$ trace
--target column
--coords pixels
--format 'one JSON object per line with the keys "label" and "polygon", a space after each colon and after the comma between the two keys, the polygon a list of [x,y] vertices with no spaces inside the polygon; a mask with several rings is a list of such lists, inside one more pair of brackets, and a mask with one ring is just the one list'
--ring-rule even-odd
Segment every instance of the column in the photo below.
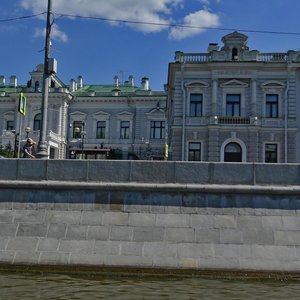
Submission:
{"label": "column", "polygon": [[212,84],[212,97],[211,112],[212,116],[213,116],[217,115],[217,87],[218,83],[217,79],[213,79]]}
{"label": "column", "polygon": [[251,82],[251,116],[256,116],[257,114],[257,108],[256,110],[257,102],[256,104],[257,100],[257,83],[255,79],[252,79]]}

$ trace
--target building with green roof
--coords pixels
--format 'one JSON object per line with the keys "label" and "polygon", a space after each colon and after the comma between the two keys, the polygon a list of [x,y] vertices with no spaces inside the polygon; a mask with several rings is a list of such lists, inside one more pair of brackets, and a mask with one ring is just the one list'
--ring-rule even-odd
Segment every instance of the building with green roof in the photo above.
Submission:
{"label": "building with green roof", "polygon": [[[114,77],[111,84],[85,84],[81,75],[76,80],[71,79],[68,85],[62,82],[56,74],[52,74],[49,86],[47,124],[47,141],[49,157],[57,159],[105,159],[109,158],[124,159],[164,159],[167,128],[165,118],[166,95],[165,91],[151,91],[148,77],[142,77],[140,86],[135,85],[133,76],[129,76],[127,81],[120,83],[118,77]],[[27,85],[18,85],[16,76],[11,76],[9,81],[6,85],[4,76],[0,76],[0,134],[0,147],[11,149],[17,156],[18,150],[29,136],[38,142],[40,137],[43,76],[43,65],[39,64],[31,73]],[[26,116],[21,115],[18,111],[19,96],[22,91],[26,97]]]}

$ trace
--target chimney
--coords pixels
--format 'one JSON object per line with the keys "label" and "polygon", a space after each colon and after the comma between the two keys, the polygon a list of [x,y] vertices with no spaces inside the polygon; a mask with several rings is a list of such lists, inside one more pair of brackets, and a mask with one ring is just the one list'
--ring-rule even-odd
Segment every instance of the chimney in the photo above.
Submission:
{"label": "chimney", "polygon": [[70,82],[70,88],[69,86],[70,92],[75,92],[77,89],[77,84],[75,80],[73,79],[71,79]]}
{"label": "chimney", "polygon": [[4,87],[5,85],[5,78],[2,74],[0,77],[0,87]]}
{"label": "chimney", "polygon": [[210,43],[207,50],[209,51],[207,52],[218,51],[219,49],[219,47],[217,43]]}
{"label": "chimney", "polygon": [[148,91],[149,89],[149,78],[147,77],[143,77],[141,82],[142,86],[142,89]]}
{"label": "chimney", "polygon": [[128,82],[129,86],[134,87],[134,79],[133,75],[130,75],[128,79]]}
{"label": "chimney", "polygon": [[78,89],[81,89],[83,86],[83,78],[80,74],[77,79],[77,83]]}
{"label": "chimney", "polygon": [[119,85],[119,79],[117,75],[114,77],[114,84],[117,88]]}
{"label": "chimney", "polygon": [[12,87],[17,87],[17,77],[15,75],[11,75],[10,78],[10,82],[9,86]]}

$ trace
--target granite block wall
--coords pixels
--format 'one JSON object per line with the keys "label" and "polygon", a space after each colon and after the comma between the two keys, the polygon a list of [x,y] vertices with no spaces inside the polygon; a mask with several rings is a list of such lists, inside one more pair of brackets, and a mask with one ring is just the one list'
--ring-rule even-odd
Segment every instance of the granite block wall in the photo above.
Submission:
{"label": "granite block wall", "polygon": [[[18,167],[18,171],[6,167],[6,175],[1,171],[0,190],[0,264],[56,265],[105,267],[164,268],[206,270],[238,270],[292,272],[300,272],[300,194],[298,165],[264,165],[242,164],[238,165],[205,163],[198,165],[184,163],[158,164],[122,162],[105,162],[105,166],[88,162],[75,162],[75,165],[57,162],[52,163],[39,161],[30,168],[38,173],[47,175],[37,180],[37,175],[27,175],[21,168],[28,167],[26,159],[25,163],[14,161],[8,163]],[[70,175],[62,176],[65,173],[81,169],[86,171],[86,177],[77,174],[72,181]],[[100,180],[106,170],[111,182]],[[27,180],[19,180],[18,174],[25,176]],[[162,182],[158,183],[154,174],[158,174]],[[56,178],[54,174],[59,174],[59,180],[49,180]],[[146,170],[151,170],[151,174],[143,175]],[[271,181],[274,172],[278,176]]]}

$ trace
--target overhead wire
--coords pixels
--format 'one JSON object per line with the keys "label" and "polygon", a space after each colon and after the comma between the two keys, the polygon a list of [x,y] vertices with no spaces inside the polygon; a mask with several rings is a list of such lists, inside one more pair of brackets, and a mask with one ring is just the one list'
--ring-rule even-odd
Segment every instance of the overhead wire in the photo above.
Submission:
{"label": "overhead wire", "polygon": [[299,35],[300,37],[300,32],[292,32],[278,31],[256,30],[252,30],[232,28],[212,27],[202,26],[190,25],[174,23],[164,23],[150,22],[131,20],[115,19],[100,17],[86,16],[67,14],[58,14],[61,18],[65,17],[74,18],[85,19],[89,19],[109,22],[126,23],[134,24],[149,25],[157,26],[170,27],[188,28],[193,29],[219,30],[222,31],[235,31],[253,33],[275,34],[290,35]]}
{"label": "overhead wire", "polygon": [[[300,36],[300,32],[276,31],[258,30],[231,28],[216,27],[200,26],[183,24],[175,23],[169,23],[149,22],[133,20],[116,19],[101,17],[90,16],[76,15],[60,13],[53,13],[53,15],[57,15],[58,17],[57,19],[63,18],[67,18],[88,19],[109,22],[114,22],[118,23],[147,25],[167,27],[174,27],[192,29],[218,30],[221,31],[236,31],[250,33],[275,34],[280,35],[295,35]],[[40,13],[31,15],[5,19],[0,19],[0,23],[28,19],[37,17],[45,14],[48,12],[42,12]],[[54,24],[54,18],[53,21]]]}
{"label": "overhead wire", "polygon": [[33,18],[46,14],[46,12],[41,12],[41,13],[30,15],[25,16],[21,16],[13,18],[4,19],[0,19],[0,23],[14,21],[22,20],[27,19]]}

